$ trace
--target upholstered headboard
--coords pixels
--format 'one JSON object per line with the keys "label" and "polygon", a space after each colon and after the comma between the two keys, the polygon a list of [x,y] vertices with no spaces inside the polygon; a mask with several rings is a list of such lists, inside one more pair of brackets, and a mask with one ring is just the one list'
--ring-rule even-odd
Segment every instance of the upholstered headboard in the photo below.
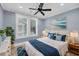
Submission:
{"label": "upholstered headboard", "polygon": [[64,30],[47,30],[47,32],[57,33],[67,35],[68,33],[68,31]]}

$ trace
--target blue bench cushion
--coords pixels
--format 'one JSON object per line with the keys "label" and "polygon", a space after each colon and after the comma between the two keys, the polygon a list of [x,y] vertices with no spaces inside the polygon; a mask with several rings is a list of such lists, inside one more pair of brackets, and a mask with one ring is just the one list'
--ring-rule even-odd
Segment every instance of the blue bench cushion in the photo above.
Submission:
{"label": "blue bench cushion", "polygon": [[25,48],[19,47],[17,49],[17,55],[20,56],[28,56],[27,52],[26,52]]}

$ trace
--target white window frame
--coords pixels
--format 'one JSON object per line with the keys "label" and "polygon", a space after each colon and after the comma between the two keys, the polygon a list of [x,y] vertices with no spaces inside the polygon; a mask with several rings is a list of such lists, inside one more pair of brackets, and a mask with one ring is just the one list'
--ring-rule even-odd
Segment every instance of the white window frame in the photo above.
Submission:
{"label": "white window frame", "polygon": [[[16,14],[16,39],[26,38],[29,37],[38,36],[38,19],[36,18],[30,17],[32,18],[25,16],[27,15]],[[18,19],[19,17],[23,17],[27,19],[27,35],[23,36],[18,36],[18,31],[19,33],[18,28]],[[36,20],[36,34],[34,35],[29,35],[30,27],[30,19]]]}
{"label": "white window frame", "polygon": [[[16,39],[25,38],[26,37],[28,33],[24,36],[18,36],[18,31],[19,33],[18,28],[18,27],[19,21],[18,23],[19,19],[17,18],[22,17],[23,19],[23,17],[27,19],[29,19],[24,15],[16,14]],[[28,21],[27,22],[28,24]],[[27,26],[27,28],[28,28],[28,27]]]}
{"label": "white window frame", "polygon": [[29,18],[29,23],[28,21],[29,24],[29,28],[28,26],[29,30],[28,32],[30,32],[30,20],[35,20],[36,22],[36,34],[30,35],[29,33],[30,38],[32,36],[37,36],[38,34],[38,19],[34,18]]}

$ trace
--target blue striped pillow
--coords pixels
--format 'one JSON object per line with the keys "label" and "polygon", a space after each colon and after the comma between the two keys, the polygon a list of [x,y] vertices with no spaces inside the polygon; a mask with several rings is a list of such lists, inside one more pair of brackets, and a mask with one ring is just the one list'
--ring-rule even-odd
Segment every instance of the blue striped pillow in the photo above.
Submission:
{"label": "blue striped pillow", "polygon": [[48,33],[48,38],[56,40],[55,39],[55,35],[54,37],[55,33]]}

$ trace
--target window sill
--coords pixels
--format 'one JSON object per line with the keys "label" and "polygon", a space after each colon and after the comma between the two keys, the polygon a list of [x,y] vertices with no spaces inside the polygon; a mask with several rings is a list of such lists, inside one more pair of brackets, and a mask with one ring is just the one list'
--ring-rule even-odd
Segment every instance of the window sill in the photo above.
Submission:
{"label": "window sill", "polygon": [[17,37],[14,39],[20,39],[32,37],[37,37],[39,35],[31,35],[29,36]]}

